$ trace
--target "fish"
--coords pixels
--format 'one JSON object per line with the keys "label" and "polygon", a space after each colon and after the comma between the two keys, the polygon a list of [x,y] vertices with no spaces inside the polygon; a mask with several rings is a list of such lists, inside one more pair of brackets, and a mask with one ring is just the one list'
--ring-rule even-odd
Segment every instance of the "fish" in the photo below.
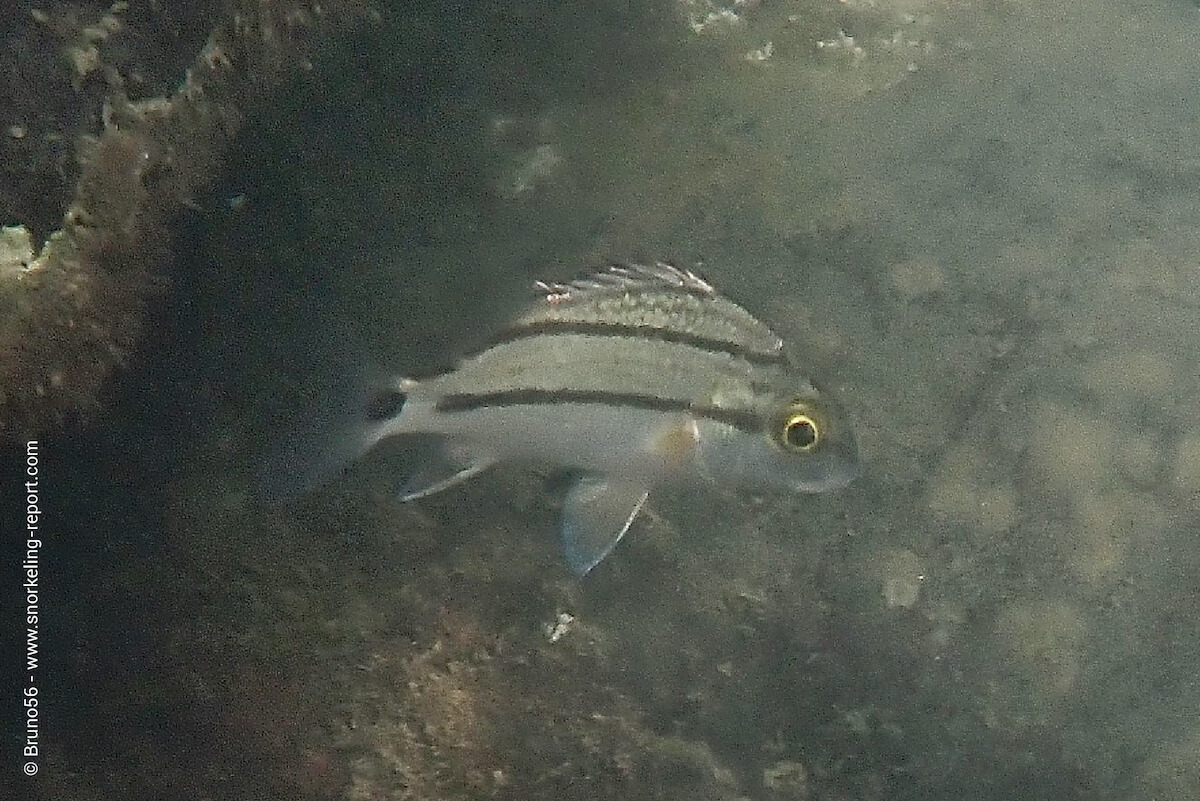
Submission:
{"label": "fish", "polygon": [[653,265],[620,263],[570,283],[536,282],[537,300],[449,371],[424,379],[396,378],[365,397],[354,430],[337,448],[339,458],[356,458],[386,439],[419,435],[436,443],[428,458],[404,482],[399,499],[410,502],[451,488],[502,462],[533,463],[553,468],[568,477],[558,533],[568,568],[582,577],[603,560],[626,534],[654,487],[669,483],[697,487],[714,484],[746,491],[817,493],[845,488],[859,471],[858,446],[845,408],[794,369],[781,337],[694,272],[661,262]]}

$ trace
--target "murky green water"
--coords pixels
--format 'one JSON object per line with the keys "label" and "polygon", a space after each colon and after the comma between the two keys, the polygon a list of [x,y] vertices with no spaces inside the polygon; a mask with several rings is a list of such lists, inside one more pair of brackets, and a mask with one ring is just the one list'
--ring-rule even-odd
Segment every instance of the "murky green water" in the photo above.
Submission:
{"label": "murky green water", "polygon": [[[164,604],[170,628],[128,705],[161,703],[206,756],[185,771],[198,786],[222,787],[223,741],[250,755],[240,771],[278,798],[1055,799],[1193,799],[1200,791],[1197,662],[1200,330],[1200,161],[1195,156],[1200,18],[1189,3],[764,2],[724,7],[696,2],[473,10],[468,22],[436,8],[330,47],[311,81],[295,85],[246,137],[223,193],[243,201],[198,225],[195,260],[211,265],[193,287],[196,347],[180,370],[209,400],[153,522],[177,561],[159,569],[166,599],[197,593],[200,606]],[[609,260],[662,258],[695,269],[786,337],[802,365],[846,402],[858,424],[865,474],[837,497],[751,498],[724,490],[663,493],[610,559],[583,581],[572,578],[556,555],[554,495],[535,474],[506,468],[416,505],[395,502],[405,454],[377,455],[322,491],[286,509],[266,507],[247,492],[247,477],[286,419],[340,373],[342,341],[327,334],[351,319],[355,349],[401,373],[437,368],[503,316],[533,278],[570,279]]]}

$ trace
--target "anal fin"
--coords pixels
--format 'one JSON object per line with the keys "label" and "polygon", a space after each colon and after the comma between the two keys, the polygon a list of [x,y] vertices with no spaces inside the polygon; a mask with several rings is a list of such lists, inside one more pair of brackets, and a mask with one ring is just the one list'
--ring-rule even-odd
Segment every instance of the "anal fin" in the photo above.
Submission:
{"label": "anal fin", "polygon": [[400,491],[399,500],[408,501],[434,494],[469,479],[485,470],[494,464],[496,460],[458,452],[443,443],[430,449],[419,467],[408,477]]}
{"label": "anal fin", "polygon": [[607,556],[626,532],[647,498],[649,492],[642,483],[616,481],[600,476],[585,475],[577,479],[567,494],[564,501],[561,524],[561,540],[567,565],[577,574],[584,575]]}

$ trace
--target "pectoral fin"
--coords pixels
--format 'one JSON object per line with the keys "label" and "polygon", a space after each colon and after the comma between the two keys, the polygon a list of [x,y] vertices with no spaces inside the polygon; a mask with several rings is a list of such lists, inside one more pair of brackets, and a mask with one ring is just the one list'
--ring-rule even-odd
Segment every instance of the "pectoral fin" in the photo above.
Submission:
{"label": "pectoral fin", "polygon": [[568,566],[577,574],[584,575],[599,563],[615,546],[627,530],[647,498],[648,491],[643,484],[617,481],[598,476],[584,476],[577,479],[568,492],[564,502],[561,524],[562,545]]}

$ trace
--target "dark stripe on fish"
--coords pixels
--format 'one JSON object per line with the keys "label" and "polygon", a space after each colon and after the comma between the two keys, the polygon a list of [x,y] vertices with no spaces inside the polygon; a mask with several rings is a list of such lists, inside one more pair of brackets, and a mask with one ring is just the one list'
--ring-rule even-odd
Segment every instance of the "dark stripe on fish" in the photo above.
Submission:
{"label": "dark stripe on fish", "polygon": [[680,412],[713,420],[748,433],[762,432],[761,418],[753,412],[709,406],[697,406],[688,402],[657,397],[653,395],[592,390],[542,389],[515,389],[486,393],[455,393],[444,396],[437,401],[436,410],[447,413],[463,412],[487,408],[524,405],[593,404],[615,407],[628,407],[668,413]]}
{"label": "dark stripe on fish", "polygon": [[653,326],[567,320],[544,320],[507,329],[492,339],[486,348],[544,335],[565,334],[587,335],[648,340],[685,345],[713,353],[725,353],[754,364],[771,366],[786,365],[787,360],[782,350],[768,351],[753,349],[725,340]]}

